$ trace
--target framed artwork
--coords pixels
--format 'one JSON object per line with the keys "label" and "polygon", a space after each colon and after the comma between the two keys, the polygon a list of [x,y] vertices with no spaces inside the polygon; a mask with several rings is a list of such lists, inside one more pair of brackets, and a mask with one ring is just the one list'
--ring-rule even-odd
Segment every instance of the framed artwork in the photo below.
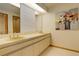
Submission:
{"label": "framed artwork", "polygon": [[56,13],[56,30],[79,30],[79,23],[78,12],[78,8],[74,8],[69,10]]}

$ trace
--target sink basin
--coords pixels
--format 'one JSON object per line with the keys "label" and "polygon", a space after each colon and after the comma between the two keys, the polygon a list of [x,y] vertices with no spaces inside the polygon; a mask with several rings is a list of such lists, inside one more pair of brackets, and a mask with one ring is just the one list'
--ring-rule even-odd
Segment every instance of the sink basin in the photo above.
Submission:
{"label": "sink basin", "polygon": [[10,39],[17,39],[15,40],[19,39],[23,39],[23,37],[13,37]]}
{"label": "sink basin", "polygon": [[12,37],[14,38],[9,39],[11,38],[0,38],[0,44],[9,43],[14,42],[20,40],[24,39],[22,38],[24,37]]}

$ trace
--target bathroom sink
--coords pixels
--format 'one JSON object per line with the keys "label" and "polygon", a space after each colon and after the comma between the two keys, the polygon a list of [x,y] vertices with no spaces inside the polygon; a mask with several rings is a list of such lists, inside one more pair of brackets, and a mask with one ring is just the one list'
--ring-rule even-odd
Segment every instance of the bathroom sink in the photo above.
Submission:
{"label": "bathroom sink", "polygon": [[15,40],[16,38],[16,40],[19,39],[23,39],[23,37],[12,37],[11,39]]}
{"label": "bathroom sink", "polygon": [[15,37],[13,38],[0,38],[0,44],[2,44],[14,42],[20,40],[24,39],[22,38],[24,37]]}

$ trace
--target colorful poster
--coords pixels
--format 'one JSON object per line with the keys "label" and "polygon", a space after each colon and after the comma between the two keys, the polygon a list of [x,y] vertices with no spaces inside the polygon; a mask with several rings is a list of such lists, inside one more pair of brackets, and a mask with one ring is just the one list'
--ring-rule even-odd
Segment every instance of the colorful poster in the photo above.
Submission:
{"label": "colorful poster", "polygon": [[79,30],[79,23],[78,12],[78,8],[75,8],[71,9],[67,11],[63,11],[56,14],[56,30]]}

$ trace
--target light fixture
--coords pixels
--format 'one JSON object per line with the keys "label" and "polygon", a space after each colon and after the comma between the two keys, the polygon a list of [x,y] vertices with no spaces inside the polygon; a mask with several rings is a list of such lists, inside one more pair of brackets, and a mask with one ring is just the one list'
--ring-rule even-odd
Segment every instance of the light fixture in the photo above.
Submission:
{"label": "light fixture", "polygon": [[[46,10],[45,10],[41,7],[35,3],[23,3],[35,10],[35,14],[37,15],[41,13],[46,13]],[[9,3],[15,6],[20,8],[20,3]]]}
{"label": "light fixture", "polygon": [[20,3],[10,3],[10,4],[20,8]]}
{"label": "light fixture", "polygon": [[23,3],[25,4],[32,8],[36,11],[40,13],[46,13],[46,10],[45,10],[41,7],[35,3]]}
{"label": "light fixture", "polygon": [[38,15],[40,13],[36,11],[35,10],[35,14]]}

